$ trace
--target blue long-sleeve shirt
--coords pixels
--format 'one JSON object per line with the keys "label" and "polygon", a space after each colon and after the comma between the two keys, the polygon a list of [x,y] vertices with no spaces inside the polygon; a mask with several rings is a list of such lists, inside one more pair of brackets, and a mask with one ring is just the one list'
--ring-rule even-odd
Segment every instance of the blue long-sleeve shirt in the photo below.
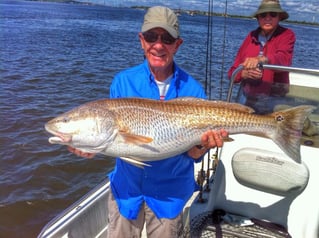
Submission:
{"label": "blue long-sleeve shirt", "polygon": [[[139,168],[122,160],[117,157],[115,169],[109,174],[112,192],[115,198],[121,214],[128,219],[136,219],[142,204],[145,201],[158,218],[175,218],[182,210],[184,206],[197,187],[194,177],[194,160],[185,153],[164,160],[156,161],[147,161],[150,167]],[[110,93],[110,98],[135,97],[146,98],[160,100],[160,95],[159,90],[154,78],[151,73],[146,59],[144,63],[118,73],[111,84]],[[189,96],[201,98],[207,98],[201,84],[174,64],[174,72],[165,100],[181,97]]]}

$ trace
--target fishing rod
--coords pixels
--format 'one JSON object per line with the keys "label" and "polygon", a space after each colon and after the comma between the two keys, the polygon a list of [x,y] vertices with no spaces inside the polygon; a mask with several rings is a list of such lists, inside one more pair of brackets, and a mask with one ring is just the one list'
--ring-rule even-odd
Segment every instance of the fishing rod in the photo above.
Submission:
{"label": "fishing rod", "polygon": [[[220,90],[219,99],[222,99],[223,91],[223,80],[224,70],[225,56],[226,36],[226,32],[227,26],[226,28],[227,12],[228,11],[227,8],[228,2],[229,1],[225,0],[225,4],[224,21],[223,41],[223,45],[222,50],[223,48],[222,57],[221,69],[220,78]],[[214,175],[216,170],[218,162],[218,147],[217,147],[214,154],[213,153],[211,157],[209,152],[208,156],[207,169],[206,182],[206,186],[205,191],[208,192],[210,191],[210,186],[209,188],[210,180],[210,171],[212,170]],[[210,78],[210,83],[212,80],[212,78]],[[210,162],[211,159],[211,164]]]}
{"label": "fishing rod", "polygon": [[[206,52],[206,63],[205,86],[205,90],[209,100],[211,100],[212,94],[211,90],[212,88],[212,53],[213,49],[212,40],[213,36],[212,32],[213,26],[213,0],[209,0],[208,3],[207,33]],[[207,156],[207,169],[205,174],[204,166],[205,160],[203,159],[201,163],[201,169],[197,176],[197,182],[200,186],[198,202],[205,202],[202,196],[203,191],[208,192],[210,191],[210,174],[212,169],[214,175],[218,162],[218,147],[215,152],[211,157],[209,150]],[[225,0],[224,24],[224,28],[223,39],[224,37],[223,46],[222,61],[220,85],[221,90],[219,96],[220,100],[222,97],[223,80],[224,64],[225,60],[224,54],[225,56],[226,34],[226,28],[227,8],[228,2]],[[204,190],[203,188],[203,184],[206,179],[206,185]]]}
{"label": "fishing rod", "polygon": [[[208,99],[211,99],[211,86],[212,82],[211,78],[212,66],[211,62],[212,50],[212,6],[213,8],[212,0],[208,0],[208,10],[207,27],[207,31],[206,52],[206,58],[205,85],[205,91],[207,96],[208,94]],[[201,164],[201,168],[197,175],[197,182],[199,186],[199,193],[197,201],[204,204],[205,200],[203,198],[203,190],[204,192],[203,186],[206,179],[206,189],[205,189],[207,192],[207,180],[209,175],[210,165],[209,159],[210,155],[210,151],[208,151],[207,169],[206,173],[204,168],[205,164],[205,159],[202,159]]]}

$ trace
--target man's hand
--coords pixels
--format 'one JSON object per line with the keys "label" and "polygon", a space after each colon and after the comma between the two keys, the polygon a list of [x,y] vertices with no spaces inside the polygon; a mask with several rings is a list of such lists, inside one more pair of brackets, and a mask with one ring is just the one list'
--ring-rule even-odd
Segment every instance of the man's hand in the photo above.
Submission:
{"label": "man's hand", "polygon": [[198,159],[206,153],[208,149],[214,148],[217,147],[222,147],[223,145],[223,138],[227,138],[228,136],[228,132],[223,129],[222,129],[218,131],[209,130],[204,133],[203,134],[201,138],[201,145],[195,146],[188,151],[188,155],[193,158],[196,159]]}
{"label": "man's hand", "polygon": [[243,69],[241,73],[241,78],[246,79],[260,80],[262,77],[262,71],[260,69],[256,68],[257,69]]}
{"label": "man's hand", "polygon": [[241,64],[244,68],[241,73],[241,77],[244,79],[251,79],[260,80],[262,77],[262,71],[259,67],[259,64],[262,63],[268,63],[268,58],[265,56],[258,56],[256,57],[250,57],[246,58],[244,62]]}

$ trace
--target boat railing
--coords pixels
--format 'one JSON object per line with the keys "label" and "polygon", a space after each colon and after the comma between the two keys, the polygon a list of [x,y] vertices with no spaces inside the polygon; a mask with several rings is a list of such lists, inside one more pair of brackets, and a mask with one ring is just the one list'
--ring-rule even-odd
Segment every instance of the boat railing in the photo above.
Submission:
{"label": "boat railing", "polygon": [[[264,64],[259,64],[258,68],[259,67],[261,69],[268,69],[276,71],[284,71],[288,72],[301,73],[311,75],[319,76],[319,70],[315,69],[301,68],[285,66],[276,65]],[[230,102],[231,100],[232,92],[234,84],[235,79],[238,73],[242,71],[244,68],[241,64],[240,66],[236,68],[231,76],[230,81],[230,85],[227,96],[227,102]]]}

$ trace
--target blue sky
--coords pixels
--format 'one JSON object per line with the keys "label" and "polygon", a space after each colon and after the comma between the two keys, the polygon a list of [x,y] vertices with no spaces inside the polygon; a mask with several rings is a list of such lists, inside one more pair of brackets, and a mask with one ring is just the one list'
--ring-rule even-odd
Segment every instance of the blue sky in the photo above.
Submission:
{"label": "blue sky", "polygon": [[[179,8],[191,10],[201,10],[208,11],[208,0],[184,0],[180,1],[172,0],[78,0],[81,1],[86,1],[93,2],[99,4],[104,4],[111,6],[133,6],[140,5],[147,6],[160,5],[164,5],[173,8]],[[319,22],[319,0],[281,0],[280,2],[283,9],[289,13],[290,17],[289,19],[292,20],[312,22]],[[249,16],[253,14],[257,9],[261,1],[251,0],[213,0],[213,11],[223,13],[225,10],[225,5],[227,1],[227,13],[232,14]]]}

